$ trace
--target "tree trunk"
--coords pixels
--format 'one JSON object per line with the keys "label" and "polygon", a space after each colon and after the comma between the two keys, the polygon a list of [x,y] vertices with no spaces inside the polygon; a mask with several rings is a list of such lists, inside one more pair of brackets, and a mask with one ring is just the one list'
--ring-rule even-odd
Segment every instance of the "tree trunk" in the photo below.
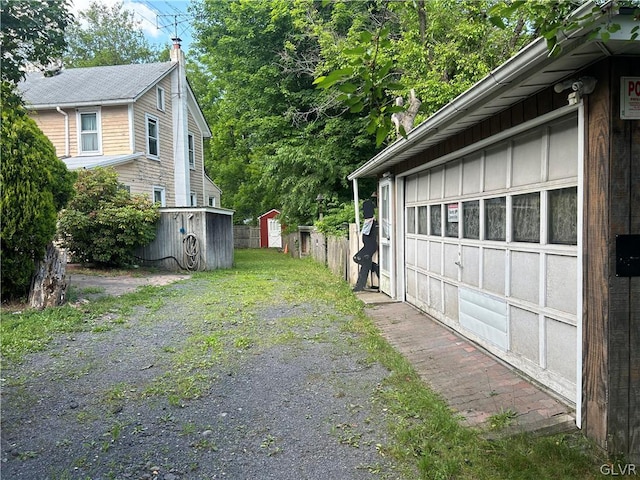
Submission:
{"label": "tree trunk", "polygon": [[[416,96],[414,89],[411,89],[409,99],[409,105],[404,111],[395,113],[392,114],[391,119],[395,126],[399,137],[405,137],[413,128],[413,124],[416,116],[422,103]],[[397,97],[395,102],[396,106],[404,106],[404,101],[402,97]]]}
{"label": "tree trunk", "polygon": [[36,271],[33,279],[29,295],[29,303],[30,307],[42,310],[47,307],[62,305],[65,301],[68,284],[66,273],[67,256],[65,251],[58,249],[52,242],[47,247],[44,259],[40,260],[37,265]]}

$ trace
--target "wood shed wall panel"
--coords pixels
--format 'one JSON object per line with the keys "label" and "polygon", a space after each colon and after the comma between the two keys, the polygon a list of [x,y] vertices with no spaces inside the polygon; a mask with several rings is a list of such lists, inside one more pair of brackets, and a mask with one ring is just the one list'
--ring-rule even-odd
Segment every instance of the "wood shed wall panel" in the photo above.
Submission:
{"label": "wood shed wall panel", "polygon": [[199,270],[213,270],[223,268],[231,268],[233,264],[233,224],[231,215],[219,213],[202,208],[161,211],[157,227],[157,235],[153,243],[137,250],[137,255],[143,263],[174,271],[187,268],[189,263],[185,251],[185,238],[190,234],[195,235],[199,253]]}
{"label": "wood shed wall panel", "polygon": [[[640,366],[638,359],[638,344],[631,341],[638,338],[639,325],[632,323],[632,298],[638,296],[637,284],[632,277],[618,277],[612,274],[609,278],[611,296],[609,300],[609,353],[610,379],[608,429],[608,434],[610,441],[609,450],[614,453],[621,452],[637,461],[640,459],[640,449],[637,442],[640,423],[638,388],[632,381]],[[610,219],[609,267],[611,272],[615,272],[616,256],[615,235],[639,234],[640,230],[634,228],[632,220],[632,212],[640,207],[637,203],[633,203],[637,195],[632,192],[639,187],[631,182],[634,168],[640,161],[638,155],[634,156],[634,143],[640,142],[639,138],[633,134],[639,122],[635,120],[622,120],[619,113],[620,97],[619,88],[611,88],[611,147],[610,158],[611,170],[610,201],[609,205]],[[618,85],[622,76],[640,76],[640,67],[632,68],[633,63],[615,60],[610,80],[612,85]]]}
{"label": "wood shed wall panel", "polygon": [[586,434],[605,448],[607,439],[607,407],[609,386],[607,365],[609,360],[607,339],[609,334],[608,327],[608,308],[609,286],[607,280],[609,275],[608,248],[609,239],[608,224],[608,189],[610,180],[609,149],[609,124],[610,112],[608,79],[601,79],[597,90],[587,98],[585,112],[587,120],[586,147],[584,170],[584,199],[583,256],[584,260],[583,303],[583,396],[582,427]]}
{"label": "wood shed wall panel", "polygon": [[207,270],[230,268],[233,266],[234,254],[233,225],[232,216],[228,215],[210,212],[206,212],[206,233],[205,242],[206,262]]}
{"label": "wood shed wall panel", "polygon": [[[630,303],[629,342],[630,349],[629,356],[630,365],[629,388],[629,418],[635,422],[630,425],[629,451],[633,453],[629,454],[629,461],[640,464],[640,338],[640,277],[631,277],[630,282],[630,290],[629,299]],[[630,229],[631,233],[640,234],[640,120],[630,122],[630,141],[631,145],[630,152],[631,163],[630,174],[631,184]]]}

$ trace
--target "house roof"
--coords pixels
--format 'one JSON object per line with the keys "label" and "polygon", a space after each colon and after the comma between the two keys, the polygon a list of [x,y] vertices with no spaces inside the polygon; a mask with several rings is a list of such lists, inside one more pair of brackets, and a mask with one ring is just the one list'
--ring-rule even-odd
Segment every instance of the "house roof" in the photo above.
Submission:
{"label": "house roof", "polygon": [[[23,81],[18,84],[27,108],[37,110],[61,108],[74,108],[101,105],[118,105],[134,103],[152,87],[178,67],[179,63],[172,61],[158,63],[136,64],[63,69],[53,76],[45,76],[40,72],[28,73]],[[187,104],[204,137],[211,138],[211,131],[187,80]]]}
{"label": "house roof", "polygon": [[44,76],[41,72],[29,73],[18,86],[28,107],[36,109],[62,107],[76,107],[88,105],[104,105],[130,103],[135,101],[150,88],[177,67],[177,62],[163,62],[160,63],[136,64],[64,69],[52,76]]}
{"label": "house roof", "polygon": [[90,169],[98,167],[105,167],[118,165],[134,161],[145,156],[145,154],[141,152],[122,155],[110,155],[88,156],[82,156],[62,158],[63,161],[69,170],[86,169]]}
{"label": "house roof", "polygon": [[[405,137],[397,140],[349,175],[349,180],[379,175],[395,165],[469,128],[550,86],[569,78],[578,71],[596,62],[612,55],[625,55],[640,56],[640,40],[630,41],[631,29],[639,24],[629,15],[617,15],[613,21],[622,25],[621,30],[612,34],[609,40],[605,42],[598,36],[591,40],[587,37],[599,24],[573,32],[559,42],[562,47],[561,55],[550,57],[544,37],[531,43],[517,54],[419,125]],[[595,4],[587,3],[573,14],[579,17],[591,11]],[[604,15],[601,24],[610,21],[609,17]]]}
{"label": "house roof", "polygon": [[277,215],[281,213],[279,210],[275,209],[272,209],[267,212],[264,213],[258,217],[260,219],[266,216],[273,216]]}

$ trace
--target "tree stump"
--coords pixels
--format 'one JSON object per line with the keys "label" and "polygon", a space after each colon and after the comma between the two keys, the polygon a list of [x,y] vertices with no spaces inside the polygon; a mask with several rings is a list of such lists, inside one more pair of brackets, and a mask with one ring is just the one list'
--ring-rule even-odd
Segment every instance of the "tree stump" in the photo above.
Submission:
{"label": "tree stump", "polygon": [[37,263],[36,270],[32,282],[28,300],[29,306],[40,310],[48,307],[61,305],[65,302],[68,283],[66,272],[67,257],[66,252],[57,248],[53,243],[49,243],[46,250],[45,257]]}

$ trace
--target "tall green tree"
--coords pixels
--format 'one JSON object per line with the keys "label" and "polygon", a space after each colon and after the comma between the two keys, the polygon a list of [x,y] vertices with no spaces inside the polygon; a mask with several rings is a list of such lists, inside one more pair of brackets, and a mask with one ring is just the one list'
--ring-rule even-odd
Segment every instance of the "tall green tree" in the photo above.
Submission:
{"label": "tall green tree", "polygon": [[[377,145],[394,138],[391,115],[401,109],[394,105],[394,97],[413,87],[421,100],[424,114],[431,114],[505,61],[537,36],[545,37],[551,54],[560,51],[558,40],[559,31],[569,32],[594,24],[602,14],[601,8],[607,1],[596,1],[594,7],[579,17],[571,14],[588,0],[553,1],[549,0],[419,0],[399,2],[384,0],[373,0],[368,3],[374,22],[363,23],[358,31],[338,40],[333,49],[327,49],[324,64],[315,81],[318,86],[339,93],[338,99],[352,111],[359,111],[368,116],[367,132],[376,136]],[[593,35],[599,34],[604,41],[621,26],[610,21],[594,29]],[[640,0],[621,0],[610,7],[635,9],[634,18],[640,21]],[[631,38],[636,38],[640,33],[640,25],[632,29]],[[341,1],[322,0],[326,8]]]}
{"label": "tall green tree", "polygon": [[140,27],[140,22],[135,20],[133,12],[124,8],[123,2],[117,3],[110,7],[100,2],[92,2],[87,10],[81,11],[78,18],[66,29],[66,36],[67,48],[63,57],[65,67],[86,67],[140,63],[150,63],[165,60],[168,55],[168,49],[152,45],[146,38]]}
{"label": "tall green tree", "polygon": [[593,7],[580,15],[575,14],[576,10],[581,6],[591,0],[566,0],[562,1],[536,0],[499,0],[488,12],[489,20],[495,25],[503,29],[527,30],[532,33],[534,37],[542,36],[546,40],[548,48],[551,54],[557,54],[562,50],[558,38],[561,32],[565,35],[580,28],[587,28],[592,29],[590,36],[600,35],[601,40],[606,42],[612,34],[620,30],[621,26],[610,19],[597,25],[606,10],[602,10],[605,5],[611,11],[619,11],[626,10],[638,24],[631,29],[630,40],[635,40],[640,34],[640,0],[619,0],[615,2],[610,2],[606,0],[595,0]]}
{"label": "tall green tree", "polygon": [[51,62],[56,60],[65,48],[64,30],[72,20],[68,0],[1,0],[0,5],[0,43],[2,47],[2,63],[1,74],[2,82],[14,85],[24,77],[25,73],[24,67],[31,64],[37,67],[47,67]]}
{"label": "tall green tree", "polygon": [[[401,2],[370,0],[365,2],[298,0],[203,0],[198,4],[195,27],[200,61],[210,81],[195,89],[208,95],[205,110],[214,134],[207,159],[207,170],[225,193],[223,200],[237,212],[236,219],[255,218],[262,212],[273,207],[282,208],[287,223],[310,222],[317,209],[315,198],[320,193],[336,205],[350,200],[351,192],[345,176],[371,157],[386,140],[393,140],[391,114],[404,110],[393,102],[414,88],[423,103],[421,115],[429,115],[497,66],[526,41],[526,34],[499,29],[487,19],[486,11],[495,3],[491,0],[440,0]],[[369,135],[377,135],[374,143]]]}
{"label": "tall green tree", "polygon": [[[323,61],[318,70],[315,82],[319,87],[335,91],[340,101],[353,112],[360,112],[367,120],[367,132],[375,135],[377,145],[395,139],[395,131],[390,116],[404,109],[395,105],[396,96],[406,97],[411,88],[422,102],[421,111],[424,116],[434,112],[503,62],[529,40],[528,32],[516,29],[510,31],[496,27],[487,17],[487,11],[495,4],[495,0],[418,0],[410,2],[394,2],[381,0],[369,2],[369,19],[361,22],[346,35],[333,40],[334,46],[323,50]],[[327,7],[340,2],[323,3]]]}
{"label": "tall green tree", "polygon": [[[306,17],[317,14],[317,5],[310,0],[239,0],[224,2],[204,0],[198,7],[196,28],[198,58],[210,82],[204,86],[209,93],[212,106],[204,106],[213,134],[207,159],[207,170],[224,192],[223,203],[235,209],[237,220],[253,219],[271,208],[282,208],[285,224],[311,223],[317,211],[316,197],[319,193],[335,202],[348,201],[351,197],[346,175],[369,157],[374,151],[373,145],[366,140],[359,116],[349,115],[324,92],[315,88],[313,81],[320,50],[319,42]],[[196,91],[200,91],[201,82],[195,82]]]}

